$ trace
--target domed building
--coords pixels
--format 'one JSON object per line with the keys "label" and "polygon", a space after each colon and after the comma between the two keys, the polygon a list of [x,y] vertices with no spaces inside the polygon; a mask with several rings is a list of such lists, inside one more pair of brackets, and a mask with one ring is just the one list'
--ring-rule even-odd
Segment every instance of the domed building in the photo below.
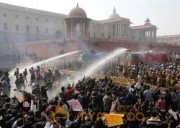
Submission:
{"label": "domed building", "polygon": [[88,38],[89,36],[89,23],[90,19],[88,18],[87,17],[86,13],[83,9],[78,6],[78,3],[77,6],[70,11],[69,14],[65,20],[67,28],[67,38],[80,38],[78,37],[84,38]]}
{"label": "domed building", "polygon": [[[19,43],[20,42],[27,42],[45,40],[51,40],[56,38],[61,39],[86,38],[119,40],[121,39],[125,40],[148,41],[156,41],[156,26],[151,24],[149,18],[144,25],[136,26],[131,27],[131,23],[130,19],[122,17],[123,14],[119,14],[115,7],[112,11],[112,13],[108,14],[107,19],[101,20],[91,20],[86,13],[85,9],[81,8],[78,4],[70,10],[68,15],[50,12],[28,8],[22,7],[6,4],[0,4],[2,14],[4,15],[1,17],[2,21],[2,26],[3,26],[0,30],[1,31],[0,38],[0,43],[5,44],[9,42]],[[11,21],[17,21],[12,28],[11,26]]]}
{"label": "domed building", "polygon": [[109,17],[109,19],[116,19],[120,18],[119,14],[116,13],[116,11],[115,6],[113,12]]}
{"label": "domed building", "polygon": [[156,42],[156,34],[157,28],[156,26],[151,24],[149,19],[148,17],[145,21],[144,25],[134,26],[131,27],[131,39],[136,41],[151,42]]}
{"label": "domed building", "polygon": [[156,42],[156,34],[157,28],[156,26],[151,24],[149,18],[147,18],[144,25],[135,26],[131,26],[132,22],[131,23],[130,19],[122,17],[117,13],[115,7],[114,7],[113,11],[108,18],[108,19],[98,21],[92,20],[90,23],[90,37],[93,38],[109,39],[114,40],[127,40],[145,42]]}
{"label": "domed building", "polygon": [[[130,23],[131,25],[130,19],[125,18],[120,16],[116,11],[115,6],[112,13],[108,18],[108,19],[97,21],[93,21],[91,22],[91,26],[90,33],[91,37],[95,38],[99,37],[97,38],[108,39],[130,39],[131,35],[130,37]],[[92,26],[94,25],[94,30]]]}
{"label": "domed building", "polygon": [[87,18],[86,12],[81,8],[78,6],[78,3],[77,6],[70,11],[68,17],[69,17],[73,18],[71,17],[77,18],[81,18],[79,17],[83,18]]}
{"label": "domed building", "polygon": [[[151,23],[150,19],[148,17],[143,25],[136,26],[132,26],[131,27],[132,23],[129,18],[124,18],[123,14],[119,14],[115,7],[110,14],[111,15],[107,14],[107,19],[101,20],[93,20],[89,18],[85,10],[77,4],[74,8],[70,10],[68,15],[64,14],[56,13],[40,10],[24,7],[17,6],[8,4],[0,3],[0,9],[2,13],[1,19],[2,21],[0,31],[0,42],[1,46],[0,54],[4,56],[6,55],[19,56],[29,55],[31,56],[36,55],[41,59],[48,58],[63,53],[60,51],[68,52],[77,50],[81,46],[85,45],[81,50],[85,49],[90,44],[93,50],[107,50],[111,51],[119,47],[124,47],[133,51],[140,49],[140,51],[142,47],[148,49],[149,47],[152,51],[153,48],[158,50],[162,49],[174,51],[173,50],[179,51],[178,47],[174,47],[174,44],[170,49],[170,46],[167,47],[163,45],[158,46],[156,45],[151,45],[156,43],[156,35],[157,27]],[[82,39],[82,43],[78,40],[75,39]],[[80,43],[76,45],[75,41]],[[12,21],[16,21],[16,22],[12,24]],[[7,57],[7,61],[9,60]],[[2,62],[4,63],[4,59]],[[43,52],[46,51],[47,53]],[[0,62],[1,65],[1,59]]]}
{"label": "domed building", "polygon": [[108,19],[98,21],[89,19],[84,9],[82,9],[77,3],[77,6],[70,10],[69,14],[68,14],[67,18],[65,18],[67,33],[66,32],[67,38],[67,39],[71,39],[80,37],[87,38],[92,38],[111,39],[129,39],[131,38],[130,31],[131,28],[130,27],[131,24],[130,19],[122,17],[117,13],[115,7],[114,8],[112,13],[108,18]]}

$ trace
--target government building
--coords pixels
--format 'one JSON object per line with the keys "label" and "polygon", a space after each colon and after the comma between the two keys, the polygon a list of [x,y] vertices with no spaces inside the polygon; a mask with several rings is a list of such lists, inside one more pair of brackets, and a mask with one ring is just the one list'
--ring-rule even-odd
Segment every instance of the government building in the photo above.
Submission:
{"label": "government building", "polygon": [[165,35],[163,36],[157,36],[157,38],[156,42],[162,44],[169,44],[176,45],[180,45],[180,35]]}
{"label": "government building", "polygon": [[157,27],[151,24],[149,19],[147,18],[144,25],[136,26],[131,26],[131,22],[130,19],[122,17],[117,13],[115,7],[112,12],[107,19],[98,21],[88,18],[85,11],[80,7],[78,5],[73,8],[69,13],[69,15],[61,14],[50,12],[33,9],[11,5],[3,3],[0,3],[0,13],[1,17],[0,24],[0,43],[22,43],[34,41],[47,40],[58,38],[63,38],[67,39],[79,37],[95,38],[106,39],[130,39],[138,41],[152,42],[156,41],[156,33]]}
{"label": "government building", "polygon": [[180,47],[174,47],[174,45],[166,44],[167,45],[157,44],[157,29],[156,25],[151,24],[150,18],[145,19],[144,24],[137,26],[132,26],[131,20],[123,17],[117,13],[116,9],[114,8],[107,19],[97,21],[92,19],[88,17],[84,9],[81,8],[78,4],[70,10],[68,15],[44,11],[2,3],[0,3],[0,63],[7,60],[11,61],[12,59],[16,60],[20,58],[37,58],[41,60],[64,53],[77,50],[86,50],[95,52],[98,51],[107,51],[109,52],[123,46],[131,51],[145,51],[149,50],[162,51],[180,51]]}

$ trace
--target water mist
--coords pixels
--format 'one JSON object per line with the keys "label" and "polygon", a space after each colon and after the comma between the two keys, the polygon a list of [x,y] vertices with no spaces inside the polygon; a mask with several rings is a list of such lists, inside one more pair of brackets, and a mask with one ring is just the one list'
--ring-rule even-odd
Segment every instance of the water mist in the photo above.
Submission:
{"label": "water mist", "polygon": [[[50,63],[48,62],[52,62],[58,59],[60,59],[71,55],[76,54],[82,51],[74,51],[72,52],[71,52],[57,56],[44,60],[36,63],[27,65],[21,67],[17,67],[19,68],[19,72],[21,73],[26,69],[24,68],[30,69],[32,67],[41,66],[39,65]],[[12,91],[15,87],[16,89],[15,84],[16,83],[12,83],[16,80],[15,79],[14,73],[16,69],[14,69],[10,71],[9,76],[10,74],[11,84],[12,88],[11,89]],[[30,86],[26,86],[26,88],[25,88],[27,92],[31,92],[31,90],[32,90]],[[30,75],[29,76],[28,74],[27,79],[30,79]]]}
{"label": "water mist", "polygon": [[[93,63],[85,69],[82,73],[82,75],[75,77],[76,78],[71,81],[74,81],[75,83],[77,82],[85,76],[88,77],[86,76],[90,76],[100,69],[97,68],[103,67],[107,62],[108,62],[114,58],[124,53],[127,49],[123,48],[118,48],[120,49],[117,49],[110,53],[105,57],[101,59],[100,60]],[[62,85],[65,86],[70,83],[69,81],[66,81],[62,82]]]}

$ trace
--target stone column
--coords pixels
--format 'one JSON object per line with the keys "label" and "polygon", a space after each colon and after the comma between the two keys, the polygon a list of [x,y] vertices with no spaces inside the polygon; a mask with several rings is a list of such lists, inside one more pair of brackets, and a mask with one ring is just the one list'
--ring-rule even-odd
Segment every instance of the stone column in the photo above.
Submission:
{"label": "stone column", "polygon": [[86,24],[84,20],[83,23],[83,37],[86,37]]}
{"label": "stone column", "polygon": [[75,26],[76,28],[75,23],[73,20],[72,25],[72,30],[73,34],[72,32],[73,38],[76,37],[76,31],[74,30],[76,30]]}
{"label": "stone column", "polygon": [[111,37],[112,36],[111,33],[111,24],[109,24],[109,36]]}
{"label": "stone column", "polygon": [[110,36],[110,29],[108,24],[108,36]]}
{"label": "stone column", "polygon": [[149,40],[148,39],[148,32],[149,31],[145,30],[145,41]]}
{"label": "stone column", "polygon": [[111,37],[115,36],[113,34],[113,24],[111,24]]}
{"label": "stone column", "polygon": [[113,37],[114,37],[113,33],[114,35],[114,25],[112,23],[111,28],[111,32]]}
{"label": "stone column", "polygon": [[121,34],[120,29],[120,25],[121,25],[120,23],[118,29],[119,33],[118,31],[118,36],[120,36],[120,32]]}
{"label": "stone column", "polygon": [[121,27],[121,34],[123,38],[124,31],[123,27],[124,29],[124,24],[122,24]]}
{"label": "stone column", "polygon": [[85,37],[89,37],[88,32],[88,21],[85,21],[85,34],[86,32]]}
{"label": "stone column", "polygon": [[83,36],[86,37],[86,21],[83,21],[83,34],[84,32]]}
{"label": "stone column", "polygon": [[85,20],[84,23],[84,37],[87,37],[87,29],[86,24],[87,24]]}
{"label": "stone column", "polygon": [[85,24],[85,29],[86,33],[85,36],[88,37],[89,37],[88,34],[88,21],[86,21]]}
{"label": "stone column", "polygon": [[124,37],[126,37],[126,25],[124,23]]}
{"label": "stone column", "polygon": [[122,38],[124,35],[124,24],[122,24]]}
{"label": "stone column", "polygon": [[81,37],[83,32],[82,25],[82,21],[81,20],[77,23],[79,23],[79,28],[80,26],[79,31],[80,29],[79,36],[80,37]]}
{"label": "stone column", "polygon": [[121,29],[122,33],[122,37],[124,37],[124,25],[123,23]]}
{"label": "stone column", "polygon": [[73,23],[71,21],[71,25],[70,29],[71,27],[71,32],[70,36],[72,39],[73,35]]}
{"label": "stone column", "polygon": [[119,27],[117,23],[116,25],[116,33],[117,31],[116,37],[118,37],[119,32],[118,31],[118,27]]}
{"label": "stone column", "polygon": [[124,37],[126,37],[126,24],[124,24]]}
{"label": "stone column", "polygon": [[119,31],[120,29],[120,34],[119,34],[121,38],[122,36],[122,24],[120,24],[120,26]]}
{"label": "stone column", "polygon": [[129,28],[130,30],[129,25],[127,25],[127,38],[131,37],[130,36],[130,32],[129,34],[130,31]]}
{"label": "stone column", "polygon": [[154,30],[154,41],[156,41],[156,30]]}
{"label": "stone column", "polygon": [[111,30],[111,24],[109,24],[109,33],[110,37],[112,37]]}
{"label": "stone column", "polygon": [[84,37],[85,35],[85,28],[84,21],[80,21],[83,22],[81,24],[82,30],[81,37]]}
{"label": "stone column", "polygon": [[125,23],[125,39],[127,36],[127,25]]}
{"label": "stone column", "polygon": [[66,25],[67,31],[67,39],[69,37],[69,33],[70,27],[69,29],[69,24],[66,20],[66,23],[67,27]]}
{"label": "stone column", "polygon": [[143,34],[143,40],[146,40],[146,31],[144,29]]}
{"label": "stone column", "polygon": [[149,41],[149,31],[147,31],[147,41]]}
{"label": "stone column", "polygon": [[128,25],[126,25],[126,37],[128,37]]}
{"label": "stone column", "polygon": [[150,39],[150,31],[148,29],[148,42]]}
{"label": "stone column", "polygon": [[150,29],[150,41],[152,41],[152,31]]}
{"label": "stone column", "polygon": [[126,37],[126,25],[124,23],[124,37]]}
{"label": "stone column", "polygon": [[68,22],[68,38],[72,37],[71,36],[71,23]]}
{"label": "stone column", "polygon": [[78,24],[79,24],[79,35],[76,37],[81,37],[83,32],[83,25],[81,20],[80,20],[75,23]]}
{"label": "stone column", "polygon": [[117,36],[118,38],[119,36],[119,24],[117,24],[117,33],[118,31]]}
{"label": "stone column", "polygon": [[126,38],[128,34],[128,33],[127,29],[128,31],[128,28],[126,24],[125,27],[126,25],[125,34]]}
{"label": "stone column", "polygon": [[152,41],[154,41],[154,30],[152,30]]}

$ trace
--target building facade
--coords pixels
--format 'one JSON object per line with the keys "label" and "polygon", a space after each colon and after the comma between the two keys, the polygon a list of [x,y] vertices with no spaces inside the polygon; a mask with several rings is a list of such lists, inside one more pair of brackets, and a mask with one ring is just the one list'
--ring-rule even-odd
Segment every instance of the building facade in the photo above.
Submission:
{"label": "building facade", "polygon": [[144,25],[136,26],[131,27],[131,36],[132,40],[138,41],[149,42],[156,42],[156,30],[157,30],[156,26],[151,24],[149,18],[147,18]]}
{"label": "building facade", "polygon": [[34,41],[41,40],[53,39],[58,36],[63,37],[64,31],[65,31],[64,26],[64,19],[67,15],[52,13],[38,10],[21,7],[7,4],[0,3],[0,13],[1,17],[0,24],[0,43],[17,43]]}
{"label": "building facade", "polygon": [[[117,39],[121,38],[126,39],[130,39],[131,35],[130,37],[130,23],[131,25],[130,19],[125,18],[121,17],[120,17],[118,13],[116,13],[116,9],[114,7],[113,12],[109,17],[109,18],[104,20],[98,21],[92,21],[92,25],[90,28],[93,29],[93,25],[96,24],[99,26],[99,31],[96,31],[95,35],[96,34],[98,38],[107,39]],[[91,37],[93,37],[92,34]],[[98,34],[99,32],[99,36]]]}
{"label": "building facade", "polygon": [[88,18],[85,11],[77,5],[77,6],[70,11],[69,15],[67,15],[38,10],[8,4],[0,3],[0,14],[1,18],[0,23],[0,44],[17,43],[22,43],[36,41],[49,40],[57,38],[73,38],[81,34],[85,34],[87,39],[88,38],[114,39],[131,39],[141,41],[156,41],[156,29],[157,29],[155,25],[151,25],[150,20],[146,21],[145,25],[131,27],[131,23],[130,19],[120,17],[115,8],[114,7],[113,12],[108,19],[98,21]]}
{"label": "building facade", "polygon": [[164,44],[169,44],[176,45],[180,45],[180,35],[166,35],[164,36],[158,36],[157,39],[157,43]]}

